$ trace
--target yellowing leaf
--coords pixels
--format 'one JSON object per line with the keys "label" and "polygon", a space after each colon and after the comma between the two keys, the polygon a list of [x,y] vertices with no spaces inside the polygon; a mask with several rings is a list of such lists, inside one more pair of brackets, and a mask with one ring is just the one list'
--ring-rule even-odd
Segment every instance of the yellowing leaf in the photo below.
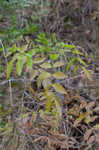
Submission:
{"label": "yellowing leaf", "polygon": [[58,68],[56,67],[60,67],[64,65],[64,62],[62,61],[58,61],[54,63],[53,66],[53,67]]}
{"label": "yellowing leaf", "polygon": [[45,113],[41,108],[39,112],[40,114],[40,116],[44,121],[45,117]]}
{"label": "yellowing leaf", "polygon": [[43,81],[44,80],[49,78],[50,76],[51,78],[51,74],[45,71],[41,73],[37,80],[37,84],[39,88],[40,87]]}
{"label": "yellowing leaf", "polygon": [[47,96],[46,105],[46,111],[49,112],[53,104],[53,95],[49,95],[51,96]]}
{"label": "yellowing leaf", "polygon": [[66,94],[67,96],[67,93],[64,87],[57,83],[53,84],[52,85],[56,92],[58,92],[62,94]]}
{"label": "yellowing leaf", "polygon": [[98,123],[93,127],[98,128],[99,128],[99,123]]}
{"label": "yellowing leaf", "polygon": [[88,124],[91,120],[91,119],[90,115],[88,115],[85,120],[85,124],[86,122]]}
{"label": "yellowing leaf", "polygon": [[40,70],[35,70],[33,69],[27,68],[28,70],[26,71],[28,71],[30,75],[30,78],[31,82],[37,75],[38,77],[39,71]]}
{"label": "yellowing leaf", "polygon": [[44,89],[48,87],[48,86],[52,84],[51,83],[50,79],[46,78],[42,81],[42,84],[44,88]]}
{"label": "yellowing leaf", "polygon": [[99,131],[99,123],[98,123],[94,126],[93,127],[93,128],[95,131]]}
{"label": "yellowing leaf", "polygon": [[53,78],[54,77],[58,79],[65,79],[66,77],[66,75],[62,72],[56,72],[53,74]]}
{"label": "yellowing leaf", "polygon": [[38,80],[40,80],[51,77],[51,74],[45,71],[43,72],[42,72],[38,78]]}
{"label": "yellowing leaf", "polygon": [[35,112],[32,113],[33,122],[35,122],[37,117],[37,113]]}
{"label": "yellowing leaf", "polygon": [[32,62],[35,64],[41,63],[44,62],[45,58],[34,58],[36,59]]}
{"label": "yellowing leaf", "polygon": [[35,91],[30,85],[29,90],[29,91],[31,95],[35,94]]}
{"label": "yellowing leaf", "polygon": [[46,111],[49,112],[51,108],[54,103],[52,102],[54,102],[54,98],[55,96],[53,92],[49,92],[48,89],[45,93],[46,101]]}
{"label": "yellowing leaf", "polygon": [[80,114],[79,118],[77,120],[81,121],[84,117],[85,118],[84,114]]}
{"label": "yellowing leaf", "polygon": [[41,65],[39,66],[45,69],[52,68],[51,64],[47,62],[45,63],[44,63]]}
{"label": "yellowing leaf", "polygon": [[56,113],[58,121],[59,120],[60,120],[62,116],[62,104],[60,99],[56,96],[55,97],[56,109],[57,113]]}

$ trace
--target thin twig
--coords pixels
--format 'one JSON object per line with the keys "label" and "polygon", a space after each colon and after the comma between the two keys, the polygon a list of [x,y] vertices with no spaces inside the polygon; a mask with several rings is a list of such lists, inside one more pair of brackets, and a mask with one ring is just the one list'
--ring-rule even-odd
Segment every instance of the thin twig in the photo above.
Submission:
{"label": "thin twig", "polygon": [[[11,106],[13,106],[13,102],[12,93],[12,89],[11,82],[12,81],[8,80],[9,86],[10,99],[10,101]],[[6,65],[8,65],[8,60],[7,59],[5,50],[2,40],[0,38],[0,42],[3,50],[3,54],[6,62]]]}

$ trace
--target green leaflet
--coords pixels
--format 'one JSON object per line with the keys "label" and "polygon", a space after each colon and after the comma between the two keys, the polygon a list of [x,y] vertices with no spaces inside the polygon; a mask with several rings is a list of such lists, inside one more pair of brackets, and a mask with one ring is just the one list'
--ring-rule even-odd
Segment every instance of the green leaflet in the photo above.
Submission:
{"label": "green leaflet", "polygon": [[73,65],[74,65],[74,61],[78,61],[79,62],[83,65],[87,67],[87,64],[79,57],[76,57],[72,58],[69,62],[69,63],[66,68],[67,73],[70,68],[72,64]]}
{"label": "green leaflet", "polygon": [[59,54],[50,54],[50,59],[53,60],[57,60],[59,58]]}
{"label": "green leaflet", "polygon": [[17,57],[16,68],[16,70],[19,76],[21,75],[23,67],[24,61],[23,60],[24,56],[22,55],[21,55]]}
{"label": "green leaflet", "polygon": [[75,48],[75,45],[71,44],[72,45],[67,44],[63,44],[65,48],[71,49]]}
{"label": "green leaflet", "polygon": [[29,51],[28,54],[28,55],[33,56],[38,52],[38,49],[33,49]]}
{"label": "green leaflet", "polygon": [[27,55],[27,58],[26,63],[29,68],[32,68],[33,63],[32,56]]}
{"label": "green leaflet", "polygon": [[0,105],[0,109],[3,109],[3,105],[1,103]]}
{"label": "green leaflet", "polygon": [[9,51],[6,56],[7,58],[9,56],[18,50],[18,48],[15,43],[12,47],[8,48],[9,50]]}
{"label": "green leaflet", "polygon": [[7,73],[6,71],[7,75],[7,80],[9,78],[11,73],[14,62],[17,58],[18,54],[17,54],[13,56],[12,60],[8,63],[7,68]]}
{"label": "green leaflet", "polygon": [[76,65],[73,71],[74,74],[76,74],[80,67],[79,65]]}
{"label": "green leaflet", "polygon": [[68,71],[69,70],[71,66],[74,62],[76,59],[77,58],[72,58],[69,62],[69,63],[66,68],[67,73]]}
{"label": "green leaflet", "polygon": [[76,57],[76,60],[82,64],[87,67],[87,65],[80,57]]}
{"label": "green leaflet", "polygon": [[9,78],[11,73],[14,61],[13,59],[8,63],[7,68],[7,80]]}
{"label": "green leaflet", "polygon": [[0,128],[4,128],[6,124],[4,124],[6,123],[1,121],[0,124]]}
{"label": "green leaflet", "polygon": [[83,53],[77,50],[78,49],[73,49],[72,52],[73,54],[82,55],[83,57]]}

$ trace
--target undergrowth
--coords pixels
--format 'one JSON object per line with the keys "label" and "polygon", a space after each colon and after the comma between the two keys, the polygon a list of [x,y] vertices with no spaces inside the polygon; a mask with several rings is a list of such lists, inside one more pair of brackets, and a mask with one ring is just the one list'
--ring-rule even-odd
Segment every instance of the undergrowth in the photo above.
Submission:
{"label": "undergrowth", "polygon": [[[42,147],[45,149],[81,149],[94,146],[96,139],[97,134],[96,133],[98,127],[97,120],[98,118],[97,113],[98,107],[96,107],[96,101],[88,102],[80,95],[80,89],[92,82],[91,74],[87,68],[88,67],[87,60],[88,57],[83,50],[79,50],[74,44],[70,44],[62,42],[58,39],[57,40],[53,33],[50,39],[49,37],[48,39],[47,34],[40,33],[35,41],[31,40],[21,46],[17,46],[17,44],[12,45],[12,46],[6,49],[3,46],[3,44],[1,40],[2,51],[5,52],[5,58],[7,62],[7,68],[6,73],[11,85],[10,76],[14,76],[18,77],[25,78],[24,82],[28,79],[30,84],[26,85],[26,86],[20,106],[18,104],[15,112],[9,108],[9,110],[4,109],[2,105],[0,107],[1,120],[0,125],[1,140],[2,146],[8,149],[25,149],[28,145],[28,149],[36,149],[36,147]],[[76,84],[74,89],[71,85],[72,85],[71,80],[73,81],[76,79],[83,82],[78,85]],[[10,117],[12,113],[17,116],[15,118],[7,119],[7,115]],[[15,105],[12,98],[12,102],[10,107],[14,110]],[[96,120],[96,124],[92,123]],[[17,110],[20,112],[17,115]],[[30,144],[28,144],[28,139],[29,141]],[[23,139],[21,142],[21,137]],[[23,142],[25,143],[23,147]]]}
{"label": "undergrowth", "polygon": [[[90,67],[91,58],[89,56],[86,50],[72,42],[64,42],[59,35],[61,34],[70,32],[73,24],[77,24],[77,22],[82,19],[77,14],[87,15],[92,13],[89,10],[87,13],[87,7],[83,13],[83,6],[80,10],[79,6],[82,5],[82,2],[71,3],[71,1],[55,0],[54,2],[48,0],[44,1],[38,0],[39,1],[13,0],[5,1],[1,0],[0,10],[1,8],[0,21],[2,24],[2,30],[0,30],[0,57],[2,61],[0,64],[0,144],[0,149],[7,150],[42,150],[96,150],[95,145],[99,141],[98,136],[98,131],[99,125],[98,121],[99,109],[97,99],[98,96],[95,84],[92,77],[93,71]],[[73,17],[76,19],[76,23],[74,22]],[[65,12],[67,9],[72,11]],[[8,16],[5,14],[8,13]]]}

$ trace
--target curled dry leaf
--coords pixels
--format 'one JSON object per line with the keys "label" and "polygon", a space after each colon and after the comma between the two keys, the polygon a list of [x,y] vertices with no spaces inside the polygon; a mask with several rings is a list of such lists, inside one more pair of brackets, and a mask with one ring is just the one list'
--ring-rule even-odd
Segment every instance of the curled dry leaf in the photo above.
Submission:
{"label": "curled dry leaf", "polygon": [[42,140],[46,141],[47,139],[47,137],[45,136],[42,136],[38,137],[38,138],[34,140],[34,142],[38,142]]}
{"label": "curled dry leaf", "polygon": [[94,101],[93,101],[89,103],[88,102],[87,107],[90,109],[95,106],[96,102]]}
{"label": "curled dry leaf", "polygon": [[96,135],[96,142],[99,143],[99,133],[96,133],[95,137]]}
{"label": "curled dry leaf", "polygon": [[34,135],[35,134],[35,130],[32,128],[28,130],[28,132],[30,135]]}
{"label": "curled dry leaf", "polygon": [[87,104],[88,103],[84,100],[80,100],[81,104],[80,105],[80,109],[86,108]]}
{"label": "curled dry leaf", "polygon": [[97,131],[99,131],[99,124],[95,124],[97,125],[93,126],[93,129]]}
{"label": "curled dry leaf", "polygon": [[99,116],[95,116],[91,117],[91,122],[94,122],[98,117]]}
{"label": "curled dry leaf", "polygon": [[87,143],[88,145],[91,144],[95,141],[95,136],[91,136],[88,140]]}
{"label": "curled dry leaf", "polygon": [[35,70],[33,69],[27,68],[27,73],[28,71],[30,75],[30,79],[32,82],[34,78],[39,75],[39,70]]}
{"label": "curled dry leaf", "polygon": [[96,107],[94,110],[94,112],[99,112],[99,107]]}
{"label": "curled dry leaf", "polygon": [[77,120],[79,119],[75,120],[73,127],[74,126],[75,127],[79,126],[79,125],[81,121],[82,120]]}
{"label": "curled dry leaf", "polygon": [[84,140],[87,140],[90,136],[91,135],[93,130],[91,129],[90,129],[86,131],[84,135]]}

